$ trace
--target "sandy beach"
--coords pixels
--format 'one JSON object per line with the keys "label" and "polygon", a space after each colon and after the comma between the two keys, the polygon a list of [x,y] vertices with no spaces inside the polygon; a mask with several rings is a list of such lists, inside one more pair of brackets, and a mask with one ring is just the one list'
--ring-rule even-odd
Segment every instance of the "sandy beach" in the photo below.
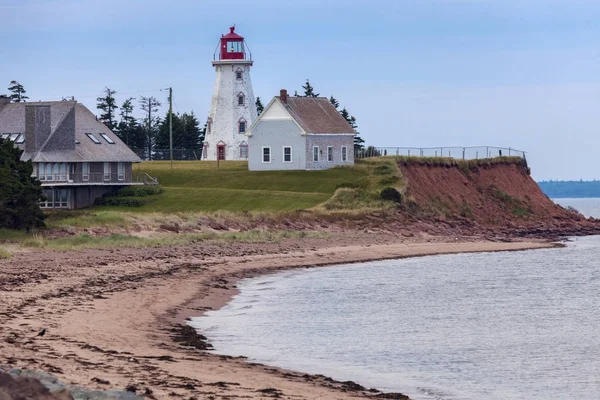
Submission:
{"label": "sandy beach", "polygon": [[[0,260],[0,366],[36,369],[50,372],[66,382],[99,389],[128,389],[152,398],[183,398],[222,399],[247,398],[334,399],[375,397],[381,393],[365,391],[350,383],[335,382],[327,378],[250,363],[243,357],[232,358],[214,354],[174,341],[186,319],[223,306],[236,292],[236,282],[240,279],[294,268],[315,267],[336,264],[447,253],[494,251],[512,251],[556,246],[546,241],[493,242],[466,238],[435,237],[405,238],[374,234],[357,234],[324,238],[289,239],[278,243],[264,243],[204,242],[190,246],[135,249],[85,250],[74,252],[56,252],[41,250],[17,252],[11,260]],[[44,327],[48,333],[42,338],[33,338]]]}

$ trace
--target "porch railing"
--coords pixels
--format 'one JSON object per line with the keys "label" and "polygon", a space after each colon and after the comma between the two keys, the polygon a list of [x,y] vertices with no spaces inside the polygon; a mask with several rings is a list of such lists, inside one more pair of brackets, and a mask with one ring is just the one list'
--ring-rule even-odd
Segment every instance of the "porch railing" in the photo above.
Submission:
{"label": "porch railing", "polygon": [[465,160],[474,159],[482,159],[499,157],[504,156],[526,158],[526,152],[509,147],[483,146],[461,147],[382,147],[370,146],[363,149],[355,151],[355,158],[359,159],[371,157],[388,156],[403,156],[426,157],[446,157]]}

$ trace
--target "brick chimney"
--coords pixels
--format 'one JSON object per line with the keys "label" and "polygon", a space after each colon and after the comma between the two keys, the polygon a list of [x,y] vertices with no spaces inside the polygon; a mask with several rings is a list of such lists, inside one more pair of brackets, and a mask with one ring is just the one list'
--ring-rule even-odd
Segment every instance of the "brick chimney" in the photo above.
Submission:
{"label": "brick chimney", "polygon": [[26,105],[25,110],[25,145],[27,152],[38,152],[51,134],[51,120],[50,105]]}
{"label": "brick chimney", "polygon": [[0,95],[0,106],[2,106],[11,103],[11,98],[6,95]]}
{"label": "brick chimney", "polygon": [[280,92],[280,97],[281,101],[285,104],[287,104],[288,97],[287,90],[285,89],[281,89]]}

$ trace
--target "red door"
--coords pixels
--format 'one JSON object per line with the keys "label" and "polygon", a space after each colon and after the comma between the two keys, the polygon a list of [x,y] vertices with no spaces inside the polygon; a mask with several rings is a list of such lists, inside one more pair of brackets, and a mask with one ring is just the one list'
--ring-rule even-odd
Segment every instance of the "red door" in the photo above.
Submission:
{"label": "red door", "polygon": [[220,160],[225,160],[225,146],[223,145],[218,145],[217,150],[217,159]]}

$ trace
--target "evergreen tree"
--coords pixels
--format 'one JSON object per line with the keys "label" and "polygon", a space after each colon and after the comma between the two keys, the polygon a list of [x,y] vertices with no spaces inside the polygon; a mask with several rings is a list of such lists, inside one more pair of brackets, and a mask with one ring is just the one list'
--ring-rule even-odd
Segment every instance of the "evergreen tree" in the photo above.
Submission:
{"label": "evergreen tree", "polygon": [[257,110],[257,114],[260,115],[264,111],[264,107],[260,99],[260,97],[257,97],[255,102]]}
{"label": "evergreen tree", "polygon": [[115,117],[115,111],[118,107],[115,100],[114,96],[117,92],[106,87],[104,92],[106,96],[97,98],[97,108],[103,112],[98,119],[105,124],[109,129],[116,130],[117,124]]}
{"label": "evergreen tree", "polygon": [[133,116],[133,112],[134,106],[132,102],[133,98],[126,99],[121,107],[121,113],[120,111],[121,120],[118,124],[116,134],[130,148],[139,153],[143,153],[145,146],[146,136],[144,130]]}
{"label": "evergreen tree", "polygon": [[12,102],[25,102],[29,97],[25,95],[26,91],[23,86],[18,82],[14,80],[12,80],[9,85],[8,89],[11,93],[10,97]]}
{"label": "evergreen tree", "polygon": [[[193,159],[198,157],[202,145],[203,135],[202,129],[199,128],[199,123],[194,113],[173,114],[172,121],[173,148],[175,151],[174,158],[181,159]],[[160,122],[155,141],[155,150],[157,159],[170,159],[170,150],[169,112],[167,111],[165,118]]]}
{"label": "evergreen tree", "polygon": [[336,110],[337,110],[339,106],[339,102],[332,96],[330,96],[329,100],[332,105],[333,105]]}
{"label": "evergreen tree", "polygon": [[360,136],[360,134],[357,129],[358,128],[355,117],[350,115],[345,107],[339,112],[342,116],[356,132],[354,139],[354,147],[355,151],[360,151],[364,149],[364,140]]}
{"label": "evergreen tree", "polygon": [[39,202],[43,195],[41,184],[36,178],[32,177],[33,165],[30,160],[24,162],[19,159],[23,151],[13,145],[12,141],[0,138],[0,228],[17,229],[24,229],[28,231],[32,228],[42,227],[44,223],[44,215],[39,206]]}
{"label": "evergreen tree", "polygon": [[306,83],[302,87],[304,90],[304,96],[302,97],[319,97],[319,95],[318,93],[314,93],[314,89],[311,85],[308,79],[306,79]]}
{"label": "evergreen tree", "polygon": [[144,111],[145,115],[142,121],[145,131],[146,137],[147,157],[150,161],[152,158],[152,152],[154,145],[155,137],[158,125],[160,123],[160,119],[154,115],[158,110],[161,104],[155,97],[146,97],[142,96],[139,101],[141,109]]}

